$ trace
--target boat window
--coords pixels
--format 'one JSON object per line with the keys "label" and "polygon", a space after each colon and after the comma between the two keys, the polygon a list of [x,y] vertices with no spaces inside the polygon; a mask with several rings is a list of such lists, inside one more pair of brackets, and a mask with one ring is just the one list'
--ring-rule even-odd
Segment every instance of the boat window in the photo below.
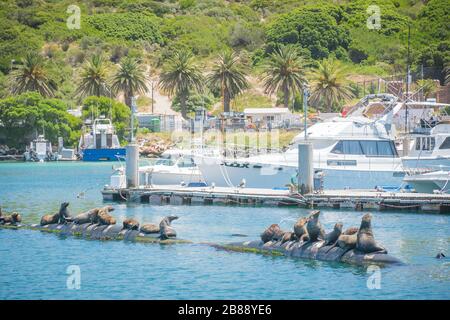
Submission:
{"label": "boat window", "polygon": [[450,137],[447,137],[444,141],[439,148],[440,149],[450,149]]}
{"label": "boat window", "polygon": [[393,150],[392,150],[390,141],[377,141],[378,156],[393,156]]}
{"label": "boat window", "polygon": [[361,141],[361,144],[365,155],[368,156],[378,156],[377,145],[377,141]]}
{"label": "boat window", "polygon": [[343,140],[345,141],[339,141],[336,145],[331,152],[333,153],[340,154],[349,154],[358,155],[363,154],[361,148],[359,141],[347,140]]}
{"label": "boat window", "polygon": [[420,137],[416,138],[416,140],[415,148],[418,152],[421,148],[421,138]]}
{"label": "boat window", "polygon": [[385,141],[368,140],[364,141],[352,140],[344,140],[338,142],[335,146],[331,152],[337,154],[360,155],[365,155],[371,157],[394,157],[398,155],[394,144],[392,141],[385,140]]}
{"label": "boat window", "polygon": [[191,158],[182,158],[177,162],[178,167],[187,167],[187,168],[191,167],[195,167],[195,164],[193,159]]}
{"label": "boat window", "polygon": [[435,137],[420,137],[416,138],[416,150],[421,150],[426,151],[433,150],[435,146]]}

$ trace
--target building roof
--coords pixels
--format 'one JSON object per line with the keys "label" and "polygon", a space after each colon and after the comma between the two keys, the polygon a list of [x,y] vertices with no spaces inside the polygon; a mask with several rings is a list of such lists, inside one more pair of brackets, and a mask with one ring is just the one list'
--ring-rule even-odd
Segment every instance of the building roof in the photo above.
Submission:
{"label": "building roof", "polygon": [[244,110],[244,114],[284,114],[291,113],[289,109],[287,108],[247,108],[245,109]]}

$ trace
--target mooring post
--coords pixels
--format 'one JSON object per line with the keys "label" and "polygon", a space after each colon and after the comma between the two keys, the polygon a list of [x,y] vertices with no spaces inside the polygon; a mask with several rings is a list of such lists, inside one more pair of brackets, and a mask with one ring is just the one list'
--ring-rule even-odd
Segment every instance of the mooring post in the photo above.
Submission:
{"label": "mooring post", "polygon": [[405,136],[403,139],[403,146],[402,155],[404,156],[408,156],[410,149],[409,151],[410,147],[410,142],[409,138]]}
{"label": "mooring post", "polygon": [[139,149],[138,145],[136,143],[132,142],[126,148],[126,184],[127,188],[133,188],[138,187],[139,183],[138,178],[138,167]]}
{"label": "mooring post", "polygon": [[307,142],[302,143],[298,144],[298,180],[299,192],[304,195],[313,192],[313,178],[314,174],[313,163],[313,148],[311,143]]}

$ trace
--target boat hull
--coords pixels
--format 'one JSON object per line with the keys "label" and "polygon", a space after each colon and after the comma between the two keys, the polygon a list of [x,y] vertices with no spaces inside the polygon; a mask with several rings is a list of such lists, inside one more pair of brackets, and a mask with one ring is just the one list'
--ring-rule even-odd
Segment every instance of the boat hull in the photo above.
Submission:
{"label": "boat hull", "polygon": [[85,161],[92,161],[90,162],[99,161],[119,161],[118,157],[122,157],[122,158],[126,156],[126,149],[124,148],[118,148],[116,149],[84,149],[82,153],[82,160]]}
{"label": "boat hull", "polygon": [[[197,164],[206,182],[210,185],[214,182],[216,186],[226,187],[231,185],[236,187],[244,178],[246,187],[253,188],[284,188],[291,183],[297,183],[297,168],[293,166],[289,166],[283,165],[277,166],[258,164],[250,164],[246,165],[234,163],[222,163],[211,161],[203,161],[199,160]],[[380,186],[399,187],[402,183],[404,176],[404,172],[389,170],[385,171],[375,170],[364,170],[322,169],[316,168],[324,173],[323,184],[323,189],[342,189],[346,188],[357,189],[371,189]]]}

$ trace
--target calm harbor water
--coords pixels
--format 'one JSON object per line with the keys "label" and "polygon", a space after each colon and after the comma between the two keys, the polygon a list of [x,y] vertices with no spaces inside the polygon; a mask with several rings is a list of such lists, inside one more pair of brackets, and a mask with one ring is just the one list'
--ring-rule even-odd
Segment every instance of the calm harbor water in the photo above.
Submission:
{"label": "calm harbor water", "polygon": [[[391,212],[374,212],[374,230],[377,240],[386,246],[391,254],[405,261],[407,266],[381,268],[381,289],[368,289],[367,284],[370,274],[365,267],[358,267],[341,264],[220,251],[203,244],[162,245],[129,243],[118,241],[90,241],[25,230],[0,230],[0,299],[396,299],[450,299],[450,259],[437,260],[433,257],[441,250],[450,256],[450,215]],[[44,213],[57,212],[60,202],[69,201],[72,215],[102,204],[100,190],[109,180],[112,163],[0,163],[0,206],[6,211],[19,211],[23,216],[23,223],[36,223]],[[212,206],[153,206],[145,204],[116,204],[114,214],[119,221],[126,217],[136,217],[139,221],[156,222],[168,214],[176,214],[181,218],[173,223],[180,238],[201,242],[227,242],[256,238],[267,225],[278,223],[287,230],[299,216],[307,215],[308,211],[297,208],[255,208]],[[328,210],[322,210],[321,221],[329,231],[336,221],[342,221],[345,227],[358,226],[363,212]],[[72,265],[79,266],[81,273],[81,289],[67,289],[67,268]],[[247,234],[248,238],[231,237],[232,234]]]}

